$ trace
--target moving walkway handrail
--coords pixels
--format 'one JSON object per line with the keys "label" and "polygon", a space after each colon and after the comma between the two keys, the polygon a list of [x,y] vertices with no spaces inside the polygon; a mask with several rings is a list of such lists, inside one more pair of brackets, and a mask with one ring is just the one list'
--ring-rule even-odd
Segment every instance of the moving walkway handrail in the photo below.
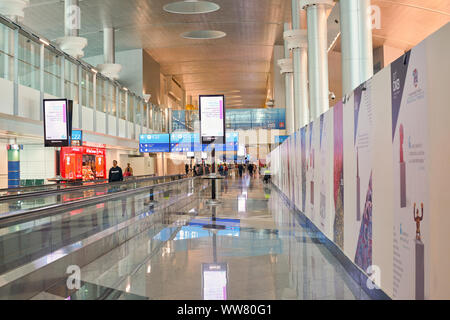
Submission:
{"label": "moving walkway handrail", "polygon": [[[62,184],[54,183],[50,183],[41,185],[27,186],[21,186],[17,188],[8,188],[0,189],[0,193],[6,193],[10,192],[12,193],[29,192],[28,190],[48,188],[52,188],[57,190],[60,189],[66,189],[74,187],[78,187],[82,185],[91,185],[100,184],[108,182],[108,179],[97,179],[99,180],[84,181],[76,180],[72,181],[68,181],[67,183]],[[152,177],[156,174],[150,174],[146,175],[127,177],[128,178],[137,178]],[[45,191],[47,190],[42,190]]]}
{"label": "moving walkway handrail", "polygon": [[151,190],[176,183],[180,183],[180,180],[185,181],[198,179],[200,177],[187,177],[183,175],[173,175],[171,176],[162,176],[158,178],[177,177],[183,177],[182,179],[170,181],[148,186],[145,186],[128,190],[117,191],[113,193],[109,193],[105,194],[82,199],[80,199],[65,203],[61,203],[24,211],[11,212],[11,214],[0,216],[0,224],[9,223],[13,220],[15,222],[31,218],[37,218],[43,215],[54,214],[64,210],[72,210],[77,208],[81,205],[87,205],[110,200],[119,197],[130,194],[142,192],[146,190]]}
{"label": "moving walkway handrail", "polygon": [[94,184],[91,185],[75,186],[63,189],[47,190],[35,192],[30,192],[22,194],[11,195],[5,196],[0,197],[0,202],[11,201],[9,200],[19,199],[17,200],[28,198],[39,197],[44,195],[55,194],[55,195],[60,194],[77,191],[83,190],[96,189],[101,187],[110,186],[117,186],[134,183],[156,180],[163,179],[172,179],[177,178],[179,179],[185,175],[177,174],[176,175],[160,176],[151,176],[147,175],[143,176],[137,176],[132,178],[128,177],[124,181],[120,181],[108,183],[107,182]]}

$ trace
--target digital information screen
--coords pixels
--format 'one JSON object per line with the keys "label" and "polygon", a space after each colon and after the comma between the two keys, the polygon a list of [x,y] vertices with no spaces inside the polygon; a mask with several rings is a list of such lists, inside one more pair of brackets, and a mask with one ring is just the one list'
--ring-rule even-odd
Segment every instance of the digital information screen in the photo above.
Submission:
{"label": "digital information screen", "polygon": [[68,106],[69,104],[67,99],[44,99],[43,103],[44,129],[45,147],[62,147],[69,146],[70,127],[69,110]]}
{"label": "digital information screen", "polygon": [[199,107],[200,129],[200,136],[202,144],[225,144],[225,100],[223,95],[201,95],[199,98]]}
{"label": "digital information screen", "polygon": [[140,135],[139,142],[140,153],[149,153],[166,152],[170,152],[170,134],[144,134]]}
{"label": "digital information screen", "polygon": [[227,300],[227,264],[223,263],[203,263],[202,266],[202,275],[203,297],[204,300]]}

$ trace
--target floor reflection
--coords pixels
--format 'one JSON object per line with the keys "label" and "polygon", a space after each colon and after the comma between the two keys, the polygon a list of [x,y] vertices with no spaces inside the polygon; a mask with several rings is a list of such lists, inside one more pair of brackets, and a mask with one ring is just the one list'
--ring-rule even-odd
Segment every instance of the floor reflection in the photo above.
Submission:
{"label": "floor reflection", "polygon": [[318,240],[313,232],[300,224],[294,213],[284,203],[277,192],[262,183],[262,179],[246,177],[241,179],[227,178],[219,190],[220,205],[208,206],[206,202],[210,195],[206,192],[197,200],[181,210],[166,212],[162,221],[81,269],[82,280],[86,283],[115,290],[139,297],[176,300],[193,299],[235,299],[368,299],[368,297],[346,272],[336,259]]}

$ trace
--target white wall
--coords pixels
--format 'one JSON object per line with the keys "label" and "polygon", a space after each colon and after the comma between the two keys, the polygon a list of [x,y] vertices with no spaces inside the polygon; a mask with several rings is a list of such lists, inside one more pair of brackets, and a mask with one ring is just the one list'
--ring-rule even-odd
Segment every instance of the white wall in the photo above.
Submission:
{"label": "white wall", "polygon": [[55,170],[56,166],[55,161],[55,152],[54,148],[46,148],[42,145],[24,145],[23,149],[20,153],[20,161],[21,179],[46,179],[55,177]]}
{"label": "white wall", "polygon": [[6,146],[8,145],[5,143],[0,143],[0,188],[7,188],[8,186],[8,176],[7,178],[8,172],[8,156]]}
{"label": "white wall", "polygon": [[0,97],[1,95],[0,104],[0,113],[11,114],[13,114],[14,96],[14,91],[13,84],[11,81],[0,78]]}

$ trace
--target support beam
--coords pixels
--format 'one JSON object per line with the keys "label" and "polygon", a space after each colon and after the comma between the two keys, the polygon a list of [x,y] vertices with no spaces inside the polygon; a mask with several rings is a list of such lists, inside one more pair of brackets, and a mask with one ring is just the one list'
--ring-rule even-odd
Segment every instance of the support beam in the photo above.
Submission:
{"label": "support beam", "polygon": [[370,13],[370,0],[340,0],[340,13],[342,64],[342,72],[343,96],[350,93],[361,84],[373,76],[373,59],[372,36],[372,23]]}
{"label": "support beam", "polygon": [[104,48],[104,63],[97,66],[101,73],[106,76],[116,81],[119,77],[119,74],[122,68],[121,64],[115,64],[115,29],[111,27],[107,27],[103,29],[104,40],[103,42]]}
{"label": "support beam", "polygon": [[24,10],[29,4],[29,0],[3,0],[1,1],[0,2],[0,13],[5,16],[11,20],[15,22],[18,22],[24,18]]}
{"label": "support beam", "polygon": [[65,32],[65,36],[60,38],[56,39],[56,42],[64,52],[78,59],[84,57],[84,49],[87,45],[87,39],[79,36],[79,31],[81,27],[81,17],[79,5],[79,0],[64,0],[64,14]]}
{"label": "support beam", "polygon": [[[285,51],[284,54],[284,59],[278,60],[278,64],[280,68],[280,73],[284,75],[285,81],[285,93],[286,115],[286,129],[288,136],[295,132],[294,110],[293,83],[293,65],[292,60],[290,56],[290,51],[288,45],[288,43],[285,39],[284,46]],[[285,22],[284,26],[284,30],[287,31],[289,30],[289,24]]]}
{"label": "support beam", "polygon": [[284,32],[284,38],[292,52],[293,60],[293,80],[294,112],[294,123],[295,131],[299,130],[300,128],[309,123],[309,104],[308,81],[308,70],[307,31],[302,27],[305,25],[304,20],[305,14],[301,12],[303,11],[299,5],[299,0],[292,0],[292,30],[288,30]]}
{"label": "support beam", "polygon": [[310,120],[313,121],[329,109],[328,61],[327,40],[327,17],[326,13],[327,9],[333,5],[333,0],[301,0],[301,7],[306,10],[307,14],[308,38],[308,72],[310,100]]}

